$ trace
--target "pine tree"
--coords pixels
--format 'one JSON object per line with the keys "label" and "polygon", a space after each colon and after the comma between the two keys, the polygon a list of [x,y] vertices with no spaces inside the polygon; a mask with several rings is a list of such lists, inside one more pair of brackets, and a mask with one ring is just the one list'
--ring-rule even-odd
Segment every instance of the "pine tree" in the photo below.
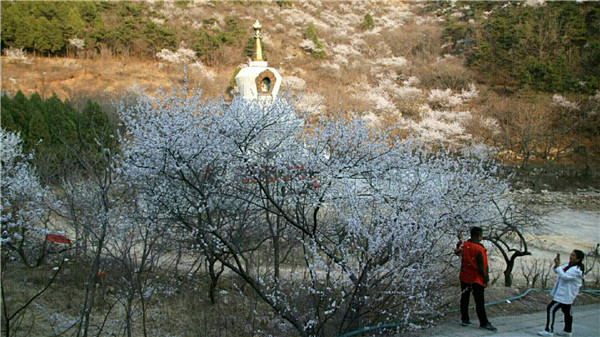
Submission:
{"label": "pine tree", "polygon": [[83,36],[83,31],[85,27],[85,23],[81,17],[77,7],[71,7],[65,19],[64,26],[64,33],[66,38],[80,37]]}
{"label": "pine tree", "polygon": [[367,13],[364,17],[362,22],[361,25],[361,29],[364,30],[370,30],[374,28],[374,21],[370,13]]}

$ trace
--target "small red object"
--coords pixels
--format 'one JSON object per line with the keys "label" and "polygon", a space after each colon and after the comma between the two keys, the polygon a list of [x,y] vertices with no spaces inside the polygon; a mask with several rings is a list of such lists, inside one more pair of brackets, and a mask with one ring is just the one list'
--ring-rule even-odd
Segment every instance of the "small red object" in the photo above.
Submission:
{"label": "small red object", "polygon": [[69,244],[73,243],[71,241],[63,235],[52,234],[48,234],[47,236],[46,234],[46,241],[54,242],[58,243]]}
{"label": "small red object", "polygon": [[97,274],[97,277],[100,278],[105,278],[107,277],[107,273],[105,271],[101,271],[99,270]]}

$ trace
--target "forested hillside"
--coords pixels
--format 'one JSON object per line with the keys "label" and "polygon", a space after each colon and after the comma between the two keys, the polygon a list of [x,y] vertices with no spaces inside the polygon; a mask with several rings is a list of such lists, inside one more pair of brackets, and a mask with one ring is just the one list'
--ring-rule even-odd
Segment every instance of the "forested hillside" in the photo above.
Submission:
{"label": "forested hillside", "polygon": [[82,53],[91,58],[104,52],[114,55],[128,55],[153,58],[156,53],[164,48],[176,49],[181,41],[189,41],[191,47],[204,62],[219,62],[219,48],[224,44],[236,44],[241,42],[242,34],[237,20],[232,17],[224,18],[224,28],[219,27],[217,18],[210,18],[191,24],[181,22],[177,17],[186,11],[191,2],[185,1],[175,1],[174,17],[167,18],[165,14],[161,14],[162,2],[152,4],[140,1],[130,2],[94,2],[90,1],[54,2],[19,1],[2,3],[2,48],[10,47],[23,48],[27,51],[47,56],[66,56]]}
{"label": "forested hillside", "polygon": [[[568,2],[549,2],[543,6],[526,6],[522,3],[477,2],[464,5],[470,8],[460,16],[446,15],[443,36],[446,40],[446,50],[451,53],[465,55],[465,64],[470,68],[476,70],[483,80],[492,85],[510,90],[529,89],[546,92],[577,92],[595,94],[599,88],[600,70],[600,6],[592,2],[577,3]],[[430,4],[431,8],[440,6],[434,13],[445,13],[449,11],[448,3]]]}
{"label": "forested hillside", "polygon": [[[252,51],[251,24],[258,18],[265,28],[264,46],[269,64],[280,70],[284,77],[283,89],[302,94],[301,105],[323,115],[342,109],[348,115],[360,116],[374,123],[391,126],[397,133],[420,138],[429,142],[458,143],[482,142],[501,159],[528,172],[533,168],[566,168],[570,174],[589,176],[597,167],[599,152],[598,92],[600,73],[600,5],[593,2],[428,2],[419,4],[391,1],[385,4],[364,2],[215,2],[211,1],[103,2],[5,2],[2,6],[3,91],[12,96],[19,90],[27,96],[37,93],[46,98],[56,94],[59,99],[80,102],[90,99],[96,100],[106,109],[121,98],[153,93],[159,86],[169,87],[185,78],[202,88],[207,97],[235,94],[235,72],[246,63]],[[7,114],[6,127],[29,136],[28,125],[13,124]]]}
{"label": "forested hillside", "polygon": [[[544,5],[528,6],[521,2],[486,2],[465,3],[459,2],[428,2],[425,10],[443,19],[443,51],[465,56],[465,64],[479,73],[482,79],[493,85],[508,88],[527,88],[548,92],[580,92],[593,94],[598,90],[600,74],[600,8],[594,2],[550,2]],[[220,19],[213,17],[191,22],[185,20],[186,11],[197,4],[186,1],[175,1],[173,9],[166,11],[164,2],[48,2],[4,2],[2,6],[2,48],[24,48],[27,52],[50,56],[65,56],[83,52],[89,58],[106,51],[114,55],[132,55],[152,58],[163,48],[176,49],[181,41],[187,41],[200,60],[209,64],[221,63],[222,45],[235,45],[246,41],[246,27],[241,27],[239,19],[231,15]],[[361,30],[373,29],[376,23],[368,12],[369,21],[361,24]],[[294,2],[277,2],[282,7],[292,7]],[[268,6],[251,2],[251,6]]]}

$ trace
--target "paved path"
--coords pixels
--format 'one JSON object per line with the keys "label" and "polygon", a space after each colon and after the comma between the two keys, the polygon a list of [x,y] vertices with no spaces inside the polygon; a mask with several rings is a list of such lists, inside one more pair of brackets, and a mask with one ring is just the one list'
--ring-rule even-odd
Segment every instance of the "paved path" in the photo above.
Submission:
{"label": "paved path", "polygon": [[[426,329],[418,333],[418,337],[435,336],[462,337],[485,336],[520,337],[537,336],[537,331],[544,328],[546,312],[534,312],[536,313],[523,314],[516,316],[508,316],[490,317],[491,323],[499,329],[496,333],[480,329],[475,316],[475,321],[472,326],[468,327],[461,326],[459,321],[445,323],[441,325]],[[573,314],[574,318],[573,329],[573,336],[582,337],[600,337],[600,303],[591,304],[573,307]],[[560,310],[556,313],[555,331],[562,331],[564,324],[564,316]]]}

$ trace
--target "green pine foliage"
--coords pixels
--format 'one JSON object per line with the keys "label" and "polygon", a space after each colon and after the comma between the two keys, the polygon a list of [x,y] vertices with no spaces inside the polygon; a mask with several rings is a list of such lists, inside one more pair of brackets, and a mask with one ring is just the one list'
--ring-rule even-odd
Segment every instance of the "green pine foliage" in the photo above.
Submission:
{"label": "green pine foliage", "polygon": [[542,6],[527,6],[522,3],[514,2],[492,3],[465,3],[456,3],[455,8],[469,7],[459,19],[448,16],[443,33],[444,42],[451,53],[464,55],[468,66],[478,72],[483,80],[494,86],[508,88],[512,90],[525,89],[544,92],[565,92],[591,94],[597,92],[600,86],[600,5],[596,3],[550,2]]}
{"label": "green pine foliage", "polygon": [[210,27],[215,21],[211,18],[210,24],[206,24],[201,28],[192,31],[191,35],[192,47],[196,52],[199,58],[206,64],[211,65],[220,62],[222,47],[226,45],[234,45],[239,44],[242,40],[244,32],[240,30],[239,25],[236,19],[232,17],[225,18],[225,28],[223,29]]}
{"label": "green pine foliage", "polygon": [[375,25],[372,16],[368,12],[364,17],[362,22],[361,25],[361,29],[364,30],[369,30],[373,29]]}
{"label": "green pine foliage", "polygon": [[[164,48],[175,50],[180,41],[186,41],[198,54],[200,59],[207,64],[219,63],[223,45],[234,45],[242,43],[245,31],[240,30],[238,21],[233,17],[227,17],[221,22],[215,19],[206,19],[202,28],[192,29],[185,25],[169,22],[161,24],[154,22],[152,18],[165,19],[146,2],[133,2],[125,1],[117,2],[65,1],[61,2],[51,1],[0,1],[1,29],[1,41],[2,47],[24,48],[27,52],[48,55],[62,56],[66,54],[69,48],[69,40],[76,37],[85,41],[85,49],[95,53],[101,48],[110,48],[113,53],[146,57],[154,57],[157,52]],[[175,5],[183,9],[192,5],[191,1],[177,1]]]}
{"label": "green pine foliage", "polygon": [[327,56],[324,50],[324,46],[319,42],[317,33],[315,29],[314,24],[310,21],[304,33],[304,38],[310,40],[314,43],[315,47],[311,52],[311,55],[315,58],[321,59],[326,57]]}
{"label": "green pine foliage", "polygon": [[57,183],[64,174],[77,172],[80,167],[79,159],[83,156],[90,162],[102,154],[97,145],[98,141],[106,147],[118,152],[118,147],[115,127],[108,114],[104,112],[96,102],[92,101],[85,102],[84,107],[80,112],[68,101],[62,101],[55,95],[47,99],[42,99],[36,92],[28,98],[19,91],[13,98],[5,95],[1,96],[2,122],[2,127],[7,130],[20,133],[25,153],[32,151],[35,153],[35,163],[41,177],[48,183]]}
{"label": "green pine foliage", "polygon": [[293,1],[291,0],[277,0],[276,3],[282,8],[292,8],[293,4]]}
{"label": "green pine foliage", "polygon": [[75,37],[83,38],[84,35],[93,34],[94,22],[99,14],[95,3],[89,2],[48,2],[28,1],[4,2],[0,3],[2,27],[2,34],[1,39],[3,47],[9,47],[24,48],[31,52],[54,55],[64,53],[69,39]]}
{"label": "green pine foliage", "polygon": [[154,54],[159,51],[166,48],[171,50],[176,49],[177,45],[177,34],[175,30],[167,25],[162,24],[160,25],[152,21],[148,20],[145,23],[145,27],[142,33],[148,45],[148,52]]}

